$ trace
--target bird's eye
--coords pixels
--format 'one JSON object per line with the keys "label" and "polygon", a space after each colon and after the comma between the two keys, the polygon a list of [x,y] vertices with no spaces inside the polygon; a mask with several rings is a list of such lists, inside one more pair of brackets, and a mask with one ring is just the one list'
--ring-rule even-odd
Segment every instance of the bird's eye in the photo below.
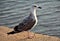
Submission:
{"label": "bird's eye", "polygon": [[38,6],[33,6],[36,7]]}

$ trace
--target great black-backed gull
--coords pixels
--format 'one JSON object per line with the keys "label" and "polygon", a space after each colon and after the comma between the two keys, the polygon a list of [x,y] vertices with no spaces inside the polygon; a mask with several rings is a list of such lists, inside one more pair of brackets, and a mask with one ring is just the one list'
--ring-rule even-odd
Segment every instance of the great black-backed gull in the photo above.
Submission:
{"label": "great black-backed gull", "polygon": [[24,31],[27,31],[36,26],[37,22],[37,17],[36,12],[37,8],[40,8],[41,10],[41,7],[38,7],[39,6],[35,5],[33,6],[32,6],[29,16],[24,19],[21,23],[18,23],[20,24],[14,27],[14,31],[6,33],[9,34],[13,34]]}

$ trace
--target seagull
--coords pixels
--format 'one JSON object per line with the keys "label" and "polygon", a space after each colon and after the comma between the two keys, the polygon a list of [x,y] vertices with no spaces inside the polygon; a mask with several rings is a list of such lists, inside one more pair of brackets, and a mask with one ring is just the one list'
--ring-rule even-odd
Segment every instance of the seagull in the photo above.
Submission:
{"label": "seagull", "polygon": [[36,14],[37,8],[41,9],[42,8],[36,5],[33,5],[30,11],[30,13],[27,17],[23,19],[23,21],[16,26],[14,27],[14,31],[9,32],[6,34],[10,35],[8,34],[13,34],[18,33],[23,31],[27,31],[35,27],[36,26],[38,21],[37,20],[37,15]]}

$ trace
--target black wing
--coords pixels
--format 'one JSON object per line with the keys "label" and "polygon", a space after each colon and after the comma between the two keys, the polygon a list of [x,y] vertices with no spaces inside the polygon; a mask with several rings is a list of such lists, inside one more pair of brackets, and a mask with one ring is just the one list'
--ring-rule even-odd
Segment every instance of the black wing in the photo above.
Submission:
{"label": "black wing", "polygon": [[14,30],[19,32],[28,30],[32,28],[36,21],[37,20],[33,20],[30,16],[28,17],[22,21],[19,25],[15,26]]}

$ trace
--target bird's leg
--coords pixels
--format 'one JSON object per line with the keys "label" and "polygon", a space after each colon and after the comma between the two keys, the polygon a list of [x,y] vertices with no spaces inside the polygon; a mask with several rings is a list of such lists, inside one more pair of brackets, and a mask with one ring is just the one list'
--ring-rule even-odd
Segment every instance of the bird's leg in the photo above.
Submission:
{"label": "bird's leg", "polygon": [[32,32],[27,31],[28,35],[28,38],[31,39],[35,37],[35,33],[30,33]]}

